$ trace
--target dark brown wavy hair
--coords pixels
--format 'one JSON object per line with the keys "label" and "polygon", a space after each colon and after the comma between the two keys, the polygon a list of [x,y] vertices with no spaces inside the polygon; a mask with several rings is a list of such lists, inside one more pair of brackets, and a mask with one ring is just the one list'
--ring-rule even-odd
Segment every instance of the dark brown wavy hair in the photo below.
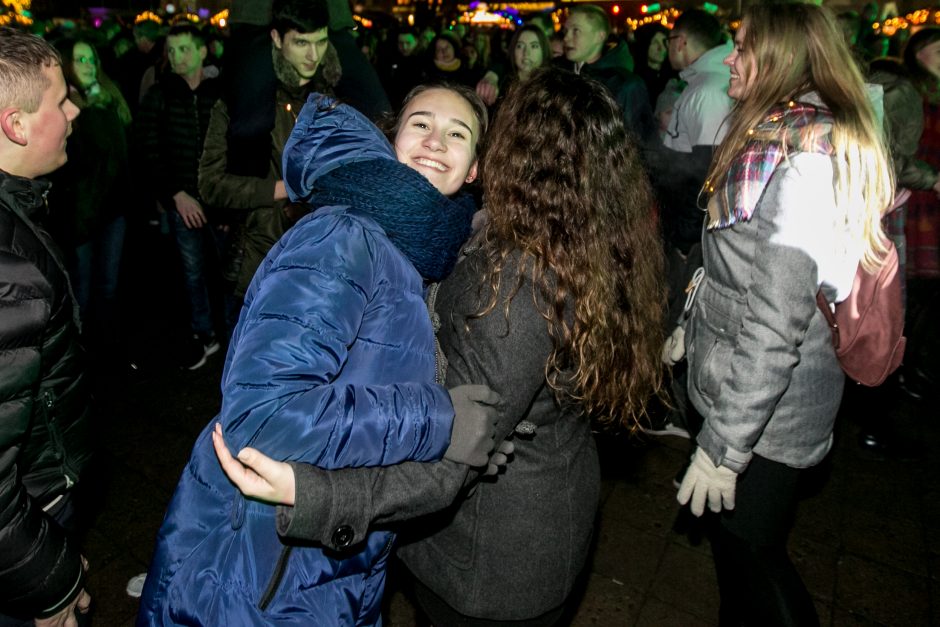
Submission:
{"label": "dark brown wavy hair", "polygon": [[[501,306],[507,314],[510,300],[518,296],[523,274],[533,277],[533,298],[547,325],[555,347],[545,366],[546,378],[560,402],[577,401],[596,422],[636,427],[649,400],[660,391],[662,374],[660,355],[665,298],[663,257],[648,179],[640,162],[634,138],[625,130],[620,110],[601,84],[566,71],[545,67],[510,89],[489,133],[490,142],[483,159],[484,202],[490,216],[482,240],[489,262],[485,277],[482,316]],[[520,278],[502,304],[498,302],[503,271],[517,263]]]}

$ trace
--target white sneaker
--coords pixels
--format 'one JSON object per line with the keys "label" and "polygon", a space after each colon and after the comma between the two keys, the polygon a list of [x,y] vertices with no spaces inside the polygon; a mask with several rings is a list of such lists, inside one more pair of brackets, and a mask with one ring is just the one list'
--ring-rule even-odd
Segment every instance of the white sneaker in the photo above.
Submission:
{"label": "white sneaker", "polygon": [[147,574],[146,573],[142,573],[135,576],[128,580],[126,587],[126,591],[127,595],[133,598],[140,598],[145,582]]}

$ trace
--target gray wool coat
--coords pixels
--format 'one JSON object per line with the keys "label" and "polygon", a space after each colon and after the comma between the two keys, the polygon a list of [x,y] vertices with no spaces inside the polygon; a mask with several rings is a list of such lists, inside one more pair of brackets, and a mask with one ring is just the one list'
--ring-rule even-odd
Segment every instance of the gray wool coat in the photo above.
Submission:
{"label": "gray wool coat", "polygon": [[[599,464],[589,422],[572,408],[561,408],[545,382],[544,367],[552,347],[545,321],[534,306],[531,285],[526,276],[505,317],[501,307],[483,318],[468,320],[464,314],[479,311],[477,289],[483,261],[481,253],[471,253],[441,286],[435,308],[441,319],[440,340],[448,361],[447,388],[467,383],[486,383],[501,396],[496,441],[509,437],[523,419],[537,425],[534,435],[514,435],[515,456],[499,476],[480,478],[470,468],[444,460],[437,463],[406,463],[388,467],[324,471],[311,466],[296,465],[297,497],[294,508],[279,508],[279,532],[286,537],[314,540],[341,550],[338,540],[350,538],[350,551],[371,527],[409,520],[399,555],[414,575],[461,614],[495,620],[517,620],[538,616],[564,603],[588,555],[599,494]],[[516,275],[505,271],[501,285],[504,294],[516,284]]]}
{"label": "gray wool coat", "polygon": [[686,334],[690,399],[706,421],[696,441],[715,463],[741,473],[754,454],[800,469],[818,464],[831,448],[833,426],[844,386],[844,375],[835,355],[828,326],[814,299],[820,286],[830,302],[844,299],[850,292],[862,247],[851,242],[844,224],[844,208],[837,207],[833,190],[833,165],[826,155],[799,153],[777,166],[750,219],[721,230],[706,231],[703,236],[705,278],[697,291]]}

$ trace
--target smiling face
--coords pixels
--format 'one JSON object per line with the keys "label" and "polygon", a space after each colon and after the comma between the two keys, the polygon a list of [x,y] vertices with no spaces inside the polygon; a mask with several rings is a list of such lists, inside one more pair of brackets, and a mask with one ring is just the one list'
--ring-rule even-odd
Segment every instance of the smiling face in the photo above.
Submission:
{"label": "smiling face", "polygon": [[741,100],[745,98],[747,93],[752,86],[756,79],[756,64],[753,55],[753,51],[747,49],[745,45],[745,39],[747,24],[743,21],[735,36],[733,51],[724,59],[724,64],[731,68],[731,76],[728,89],[728,94],[732,99]]}
{"label": "smiling face", "polygon": [[95,53],[89,44],[83,42],[79,42],[74,45],[73,50],[72,70],[80,88],[84,90],[93,85],[97,82],[97,70]]}
{"label": "smiling face", "polygon": [[395,150],[399,161],[423,175],[442,194],[451,195],[476,177],[477,168],[475,148],[480,134],[479,124],[471,106],[465,99],[448,89],[434,88],[420,93],[411,100],[401,114],[399,127],[395,140]]}
{"label": "smiling face", "polygon": [[542,50],[538,36],[534,32],[526,31],[521,33],[512,52],[515,66],[520,75],[528,75],[533,70],[541,66],[544,58],[545,51]]}
{"label": "smiling face", "polygon": [[314,76],[328,48],[328,31],[326,27],[310,33],[300,33],[294,30],[288,31],[282,38],[276,30],[271,30],[271,36],[275,46],[301,77],[300,86],[306,85]]}

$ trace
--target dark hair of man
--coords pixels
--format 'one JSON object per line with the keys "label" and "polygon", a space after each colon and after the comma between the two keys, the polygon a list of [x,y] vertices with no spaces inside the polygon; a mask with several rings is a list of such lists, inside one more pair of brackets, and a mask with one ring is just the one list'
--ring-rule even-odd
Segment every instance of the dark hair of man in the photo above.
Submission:
{"label": "dark hair of man", "polygon": [[154,20],[147,19],[137,23],[133,28],[133,32],[135,36],[145,38],[155,42],[161,36],[161,26]]}
{"label": "dark hair of man", "polygon": [[530,16],[525,24],[535,26],[543,31],[543,35],[546,30],[554,30],[554,24],[550,13],[546,13],[536,13]]}
{"label": "dark hair of man", "polygon": [[57,51],[49,43],[42,39],[10,27],[0,27],[0,108],[18,107],[29,113],[37,111],[41,103],[43,93],[51,84],[41,70],[45,67],[61,66],[61,60]]}
{"label": "dark hair of man", "polygon": [[931,26],[923,28],[910,37],[904,49],[903,55],[904,63],[910,73],[912,80],[923,93],[934,93],[937,83],[937,78],[923,67],[917,57],[918,53],[927,46],[936,42],[940,41],[940,28]]}
{"label": "dark hair of man", "polygon": [[599,29],[609,36],[611,32],[611,27],[609,19],[606,12],[601,8],[595,5],[589,4],[577,4],[570,8],[570,15],[580,14],[586,17]]}
{"label": "dark hair of man", "polygon": [[206,46],[206,37],[202,31],[194,25],[185,23],[181,23],[171,27],[167,34],[167,37],[190,35],[197,49]]}
{"label": "dark hair of man", "polygon": [[704,11],[696,9],[690,9],[683,12],[676,21],[673,29],[673,33],[682,33],[688,38],[693,40],[707,50],[720,45],[724,40],[724,34],[719,21],[712,15]]}
{"label": "dark hair of man", "polygon": [[282,38],[290,31],[295,31],[299,33],[311,33],[321,30],[329,25],[329,14],[327,5],[325,0],[275,0],[272,12],[272,27]]}
{"label": "dark hair of man", "polygon": [[[662,378],[660,356],[664,304],[663,261],[650,186],[633,139],[625,128],[619,107],[602,84],[567,71],[551,67],[536,70],[528,80],[511,86],[494,121],[483,163],[484,204],[489,210],[483,246],[489,261],[483,280],[482,309],[476,316],[508,312],[512,298],[532,298],[545,319],[555,347],[545,366],[546,379],[560,401],[574,401],[599,422],[635,427],[651,397],[660,391]],[[505,269],[514,267],[532,278],[532,291],[520,292],[521,280],[503,298],[500,283]]]}

